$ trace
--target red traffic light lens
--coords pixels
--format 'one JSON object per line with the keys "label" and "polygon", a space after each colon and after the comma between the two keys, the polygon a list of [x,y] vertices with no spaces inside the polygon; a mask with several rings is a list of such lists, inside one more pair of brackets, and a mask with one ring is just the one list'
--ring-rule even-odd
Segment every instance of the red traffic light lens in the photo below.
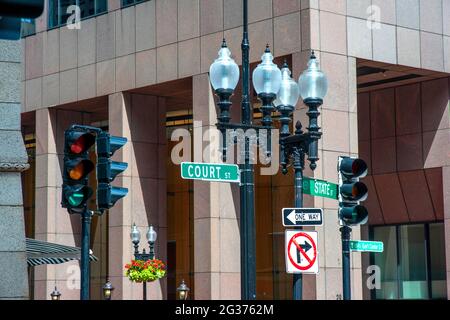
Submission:
{"label": "red traffic light lens", "polygon": [[360,177],[365,176],[367,173],[367,166],[365,162],[363,160],[359,159],[355,159],[352,164],[352,171],[353,175]]}
{"label": "red traffic light lens", "polygon": [[368,168],[367,165],[364,160],[347,157],[342,157],[342,161],[341,159],[340,162],[338,169],[342,174],[348,178],[361,178],[367,175]]}
{"label": "red traffic light lens", "polygon": [[87,150],[93,145],[95,141],[95,137],[93,135],[89,134],[84,134],[79,137],[70,147],[71,152],[76,153],[74,154],[79,154]]}

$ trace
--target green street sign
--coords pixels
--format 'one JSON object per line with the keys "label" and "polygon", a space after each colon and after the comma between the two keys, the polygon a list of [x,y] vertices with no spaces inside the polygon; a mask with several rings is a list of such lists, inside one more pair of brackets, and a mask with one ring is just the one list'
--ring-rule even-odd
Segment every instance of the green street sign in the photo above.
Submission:
{"label": "green street sign", "polygon": [[370,252],[383,252],[384,248],[383,242],[371,241],[350,241],[350,249],[351,251]]}
{"label": "green street sign", "polygon": [[232,164],[199,163],[187,162],[183,162],[181,165],[181,177],[184,179],[189,179],[209,181],[218,182],[233,182],[240,183],[240,174],[238,165]]}
{"label": "green street sign", "polygon": [[334,199],[338,199],[338,185],[333,183],[328,182],[323,180],[313,179],[305,177],[303,180],[303,189],[304,193],[309,195],[322,197]]}

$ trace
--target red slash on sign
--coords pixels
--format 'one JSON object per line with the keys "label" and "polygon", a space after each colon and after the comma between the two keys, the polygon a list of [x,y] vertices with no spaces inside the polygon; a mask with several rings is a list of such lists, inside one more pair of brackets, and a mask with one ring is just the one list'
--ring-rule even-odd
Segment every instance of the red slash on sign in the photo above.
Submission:
{"label": "red slash on sign", "polygon": [[317,244],[317,232],[295,231],[286,231],[286,264],[288,273],[318,273]]}

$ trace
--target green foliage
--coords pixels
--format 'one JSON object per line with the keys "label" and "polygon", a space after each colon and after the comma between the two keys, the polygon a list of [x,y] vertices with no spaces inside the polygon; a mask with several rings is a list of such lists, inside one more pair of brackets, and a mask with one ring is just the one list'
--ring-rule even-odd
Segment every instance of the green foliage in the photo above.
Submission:
{"label": "green foliage", "polygon": [[165,264],[160,260],[154,259],[146,261],[138,260],[134,260],[129,264],[125,265],[126,270],[125,274],[131,281],[139,283],[144,282],[149,282],[157,280],[165,277],[167,272]]}

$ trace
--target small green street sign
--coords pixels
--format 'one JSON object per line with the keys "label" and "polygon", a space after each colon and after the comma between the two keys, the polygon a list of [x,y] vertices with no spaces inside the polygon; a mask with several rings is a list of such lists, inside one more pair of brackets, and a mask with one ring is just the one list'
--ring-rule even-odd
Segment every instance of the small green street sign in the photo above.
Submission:
{"label": "small green street sign", "polygon": [[303,180],[303,189],[304,193],[309,195],[322,197],[334,199],[338,199],[338,186],[339,185],[322,180],[313,179],[305,177]]}
{"label": "small green street sign", "polygon": [[383,242],[371,241],[350,241],[350,249],[351,251],[370,252],[383,252],[384,248]]}
{"label": "small green street sign", "polygon": [[181,177],[184,179],[189,179],[210,181],[217,182],[233,182],[240,183],[240,176],[239,169],[238,165],[232,164],[199,163],[187,162],[182,162],[181,165]]}

